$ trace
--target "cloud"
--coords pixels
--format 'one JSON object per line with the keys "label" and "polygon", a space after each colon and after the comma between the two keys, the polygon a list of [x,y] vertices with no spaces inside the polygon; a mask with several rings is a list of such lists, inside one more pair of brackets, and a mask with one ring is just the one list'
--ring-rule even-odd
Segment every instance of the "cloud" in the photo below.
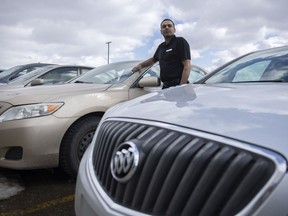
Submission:
{"label": "cloud", "polygon": [[153,55],[159,43],[163,40],[158,29],[162,18],[172,18],[176,24],[176,35],[185,37],[190,45],[194,64],[210,69],[220,66],[228,60],[253,50],[285,45],[287,44],[287,23],[288,15],[285,10],[288,6],[288,2],[284,0],[278,0],[277,3],[266,0],[239,0],[231,1],[227,0],[179,1],[174,0],[152,1],[140,0],[136,2],[132,0],[113,0],[109,1],[97,0],[64,0],[60,1],[54,0],[47,1],[31,0],[2,0],[0,11],[0,29],[1,33],[0,68],[6,68],[25,63],[36,62],[43,62],[67,64],[84,64],[95,66],[107,63],[107,41],[111,41],[110,48],[110,62],[131,59],[144,59]]}

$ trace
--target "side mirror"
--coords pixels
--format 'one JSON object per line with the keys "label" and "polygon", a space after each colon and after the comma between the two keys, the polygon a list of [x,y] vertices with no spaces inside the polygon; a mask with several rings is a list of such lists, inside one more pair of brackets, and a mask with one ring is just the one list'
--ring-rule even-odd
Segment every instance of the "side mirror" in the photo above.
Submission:
{"label": "side mirror", "polygon": [[143,88],[146,87],[156,87],[161,86],[161,82],[159,77],[149,76],[151,77],[143,77],[138,83],[139,87]]}
{"label": "side mirror", "polygon": [[44,80],[42,79],[34,79],[33,81],[32,79],[31,86],[43,85],[44,84]]}

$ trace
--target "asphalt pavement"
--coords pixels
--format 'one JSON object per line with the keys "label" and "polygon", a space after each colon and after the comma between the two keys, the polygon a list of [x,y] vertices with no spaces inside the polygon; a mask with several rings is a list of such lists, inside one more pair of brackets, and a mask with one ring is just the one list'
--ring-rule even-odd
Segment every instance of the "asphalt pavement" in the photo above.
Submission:
{"label": "asphalt pavement", "polygon": [[[24,171],[17,171],[4,169],[0,169],[0,175],[1,179],[10,179],[10,182],[0,183],[0,189],[3,195],[8,194],[13,189],[14,192],[17,184],[18,184],[18,192],[7,198],[0,200],[0,216],[71,216],[75,216],[74,205],[75,183],[75,179],[72,179],[66,175],[59,169]],[[11,190],[9,191],[9,186]],[[6,191],[3,190],[4,187]]]}

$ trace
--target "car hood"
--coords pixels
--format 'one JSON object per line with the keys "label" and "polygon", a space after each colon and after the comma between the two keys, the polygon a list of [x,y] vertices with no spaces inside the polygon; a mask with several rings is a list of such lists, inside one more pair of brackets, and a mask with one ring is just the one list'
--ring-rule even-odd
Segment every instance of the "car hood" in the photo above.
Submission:
{"label": "car hood", "polygon": [[92,93],[101,92],[107,90],[112,84],[93,84],[73,83],[70,84],[56,85],[46,86],[24,87],[9,89],[5,90],[1,88],[0,93],[0,101],[9,103],[13,105],[17,105],[31,103],[37,103],[45,101],[52,101],[62,97],[74,95],[79,95],[87,93]]}
{"label": "car hood", "polygon": [[282,153],[288,156],[287,140],[288,116],[288,84],[271,84],[266,83],[264,84],[240,84],[188,85],[171,88],[155,93],[145,95],[114,107],[108,111],[105,117],[117,117],[138,118],[159,122],[164,122],[214,134],[258,145],[264,146],[268,148],[272,147]]}

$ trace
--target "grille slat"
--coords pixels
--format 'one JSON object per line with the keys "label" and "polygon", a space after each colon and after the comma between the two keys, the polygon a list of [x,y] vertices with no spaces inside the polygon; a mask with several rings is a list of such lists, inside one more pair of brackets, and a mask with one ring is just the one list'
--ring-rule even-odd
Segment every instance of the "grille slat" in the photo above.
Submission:
{"label": "grille slat", "polygon": [[143,203],[143,201],[146,195],[147,189],[148,188],[156,168],[157,164],[158,164],[161,157],[161,156],[165,150],[170,144],[170,142],[172,142],[177,138],[178,134],[174,132],[169,132],[169,133],[162,137],[162,139],[158,141],[158,142],[151,151],[150,153],[147,157],[146,162],[143,167],[143,169],[139,178],[139,182],[135,191],[132,206],[137,209],[141,207],[141,203]]}
{"label": "grille slat", "polygon": [[152,210],[157,199],[160,191],[171,166],[177,155],[177,154],[185,144],[191,140],[191,137],[189,137],[185,135],[181,135],[174,141],[173,141],[163,153],[160,159],[153,176],[150,183],[142,206],[142,210],[148,209],[149,211]]}
{"label": "grille slat", "polygon": [[[120,144],[125,137],[125,134],[123,137],[123,134],[124,132],[129,133],[129,124],[123,125],[125,124],[119,124],[112,133],[111,139],[107,141],[106,147],[107,151],[104,152],[105,155],[109,153],[114,151],[115,144],[120,142]],[[103,181],[108,183],[107,184],[106,186],[107,188],[110,183],[111,182],[107,180],[109,179],[112,179],[111,176],[109,169],[105,169],[103,172]],[[105,160],[104,158],[103,160],[104,164],[103,167],[110,167],[111,157],[111,155],[107,155]]]}
{"label": "grille slat", "polygon": [[[138,200],[139,197],[143,198],[143,190],[147,190],[141,184],[140,188],[138,185],[142,183],[139,182],[139,183],[135,181],[135,183],[133,180],[127,184],[127,188],[123,202],[126,203],[132,203],[132,205],[136,208]],[[143,147],[145,146],[145,151],[143,151],[142,161],[146,160],[143,162],[139,165],[141,166],[147,163],[146,161],[147,159],[146,152],[150,152],[152,147],[153,149],[157,144],[161,138],[163,138],[167,132],[164,130],[156,130],[156,133],[153,133],[151,136],[147,137],[146,141],[142,143]],[[138,170],[140,171],[135,175],[141,175],[141,174],[140,170],[144,170],[142,168]],[[133,198],[134,194],[136,198],[134,200]],[[147,182],[150,181],[149,179]]]}
{"label": "grille slat", "polygon": [[[266,161],[262,160],[263,159],[258,159],[253,165],[241,183],[237,188],[237,189],[223,210],[222,209],[221,215],[231,215],[231,213],[236,212],[237,212],[247,204],[256,191],[258,191],[261,186],[266,183],[270,175],[266,175],[272,172],[273,166]],[[241,204],[239,204],[239,200],[243,200]]]}
{"label": "grille slat", "polygon": [[185,174],[181,180],[177,190],[175,193],[171,202],[168,209],[168,214],[171,215],[176,215],[180,213],[178,212],[182,212],[190,196],[192,195],[195,188],[207,166],[209,162],[211,157],[219,150],[219,146],[209,142],[210,143],[205,143],[205,144],[192,160],[187,169],[185,173]]}
{"label": "grille slat", "polygon": [[[109,136],[107,135],[113,133],[116,129],[117,131],[117,127],[120,123],[109,126],[111,125],[108,124],[106,127],[103,128],[103,136],[100,136],[100,139],[96,141],[100,143],[105,143],[105,145],[100,145],[99,149],[94,157],[94,161],[96,158],[98,166],[97,169],[99,174],[99,178],[103,178],[103,177],[105,170],[104,163],[106,159],[109,146],[113,144],[111,143],[110,142],[111,136]],[[98,161],[97,159],[99,157]]]}
{"label": "grille slat", "polygon": [[171,168],[167,177],[164,182],[163,187],[160,193],[154,208],[154,211],[160,213],[165,211],[169,206],[171,200],[180,182],[179,182],[187,169],[188,166],[191,160],[191,157],[196,154],[199,149],[203,146],[204,142],[203,140],[196,138],[195,138],[184,148],[181,151],[177,157]]}
{"label": "grille slat", "polygon": [[183,215],[199,215],[201,210],[210,196],[213,190],[221,177],[225,171],[225,169],[227,165],[233,156],[234,152],[232,149],[225,147],[217,151],[217,152],[211,159],[209,164],[206,169],[204,173],[188,201],[183,211]]}
{"label": "grille slat", "polygon": [[[245,207],[268,181],[275,171],[275,162],[261,154],[251,152],[251,148],[245,149],[231,145],[202,137],[196,136],[192,133],[182,133],[180,127],[177,131],[168,127],[152,126],[146,124],[121,121],[110,120],[103,123],[99,129],[93,154],[93,160],[96,178],[113,201],[128,208],[145,213],[155,215],[235,215]],[[136,171],[128,182],[119,182],[112,177],[110,167],[110,162],[115,148],[127,141],[134,143],[137,147],[140,154],[139,164]]]}
{"label": "grille slat", "polygon": [[219,212],[222,207],[227,203],[228,199],[232,195],[244,176],[244,174],[249,167],[252,160],[252,156],[247,154],[243,152],[240,152],[233,160],[229,165],[229,166],[219,182],[216,188],[215,188],[207,202],[206,202],[202,212],[200,213],[203,215],[212,215],[216,213],[214,212]]}
{"label": "grille slat", "polygon": [[112,152],[114,148],[115,144],[116,143],[114,139],[115,139],[115,133],[123,126],[123,122],[116,126],[118,127],[113,127],[110,134],[105,141],[106,145],[104,146],[103,153],[103,157],[101,161],[100,167],[102,167],[102,169],[100,169],[101,177],[103,182],[107,182],[106,183],[105,187],[107,188],[108,184],[109,186],[107,179],[107,173],[109,173],[109,170],[103,168],[110,167],[111,154],[108,153],[111,152]]}
{"label": "grille slat", "polygon": [[[104,156],[103,152],[103,148],[106,146],[102,144],[103,145],[95,145],[95,148],[93,154],[94,168],[96,172],[100,175],[101,163],[102,159]],[[100,132],[97,141],[99,143],[106,143],[105,141],[105,137],[107,140],[107,130],[109,130],[109,124],[104,124],[101,129],[101,134]]]}

